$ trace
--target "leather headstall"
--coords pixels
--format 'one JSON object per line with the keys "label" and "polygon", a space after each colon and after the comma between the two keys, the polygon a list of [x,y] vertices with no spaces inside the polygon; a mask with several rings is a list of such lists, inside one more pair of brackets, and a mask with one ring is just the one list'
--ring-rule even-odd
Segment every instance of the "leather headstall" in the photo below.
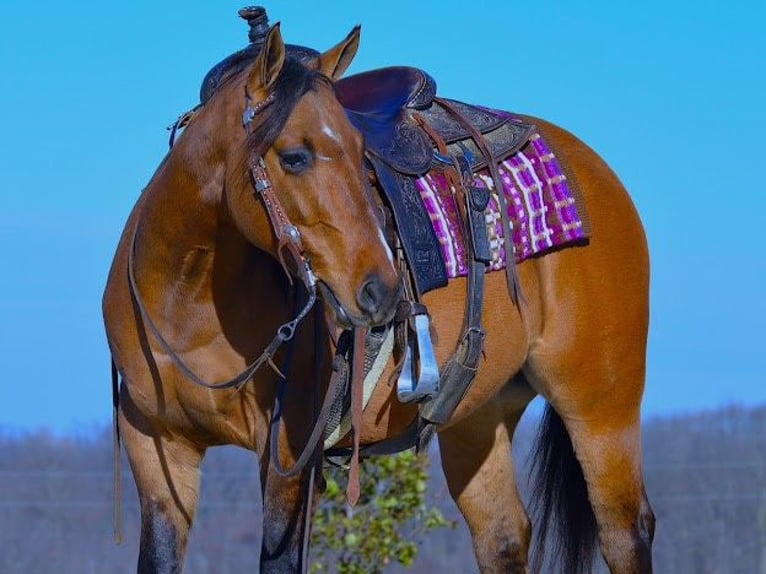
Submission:
{"label": "leather headstall", "polygon": [[[285,248],[296,263],[296,270],[308,291],[313,303],[316,297],[316,278],[313,272],[310,259],[307,255],[302,243],[300,231],[290,220],[280,202],[269,179],[263,157],[251,154],[248,159],[248,164],[256,197],[260,199],[264,206],[277,242],[277,253],[280,261],[292,284],[290,272],[284,254]],[[252,122],[258,113],[273,103],[274,98],[272,93],[264,100],[253,106],[249,97],[246,95],[247,106],[243,114],[243,124],[249,136],[252,132]]]}
{"label": "leather headstall", "polygon": [[[278,255],[283,266],[290,276],[283,254],[285,248],[294,260],[297,272],[304,283],[308,293],[308,300],[299,313],[291,320],[281,325],[270,343],[258,357],[237,375],[225,381],[212,383],[207,382],[185,363],[167,340],[151,317],[138,289],[135,270],[135,254],[140,221],[134,229],[128,256],[128,278],[130,290],[143,320],[167,355],[182,373],[192,382],[203,387],[216,390],[236,388],[238,391],[264,365],[268,364],[284,379],[283,375],[273,362],[273,357],[282,344],[292,339],[299,323],[307,316],[317,299],[316,279],[311,268],[311,263],[304,250],[298,228],[291,223],[276,195],[266,172],[265,164],[262,157],[252,155],[247,161],[253,181],[255,195],[263,202],[278,243]],[[243,124],[249,135],[252,129],[251,123],[256,114],[274,101],[273,93],[253,107],[246,94],[247,105],[243,117]],[[196,109],[184,115],[176,122],[176,130],[187,125]]]}

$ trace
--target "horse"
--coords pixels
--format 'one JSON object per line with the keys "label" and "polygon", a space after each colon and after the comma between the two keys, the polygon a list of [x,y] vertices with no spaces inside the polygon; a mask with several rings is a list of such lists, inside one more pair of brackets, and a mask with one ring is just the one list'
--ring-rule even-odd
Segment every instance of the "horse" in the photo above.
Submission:
{"label": "horse", "polygon": [[[201,463],[208,447],[232,443],[257,453],[264,501],[261,572],[293,572],[305,569],[306,524],[321,489],[321,450],[296,477],[274,472],[275,463],[294,465],[310,436],[317,408],[332,370],[332,336],[326,315],[342,326],[368,328],[391,322],[402,295],[402,276],[385,233],[380,204],[364,167],[364,142],[345,114],[332,87],[353,60],[359,44],[358,26],[338,45],[301,63],[287,55],[279,25],[274,25],[255,59],[227,80],[195,115],[137,200],[119,242],[102,299],[109,350],[122,381],[115,399],[117,424],[135,480],[142,512],[138,572],[180,572],[197,502]],[[644,385],[648,320],[649,256],[642,224],[626,189],[602,159],[572,134],[539,118],[530,118],[576,176],[588,208],[592,237],[585,245],[556,250],[517,265],[518,281],[524,297],[512,302],[502,273],[487,273],[483,313],[484,355],[474,382],[449,420],[438,428],[438,443],[448,489],[469,527],[480,572],[529,572],[532,526],[518,490],[510,449],[515,427],[529,402],[540,394],[549,405],[541,423],[535,498],[544,517],[538,535],[542,542],[558,529],[565,572],[586,570],[598,546],[612,573],[650,573],[654,518],[643,484],[640,408]],[[466,279],[458,278],[422,296],[432,319],[437,361],[443,365],[461,338]],[[357,440],[364,446],[401,433],[417,415],[417,405],[400,403],[390,385],[379,385],[362,415]],[[320,285],[322,311],[300,313],[301,328],[293,328],[306,294],[298,289],[299,280]],[[271,431],[282,376],[289,377],[289,388],[278,404],[283,425]],[[226,388],[209,388],[191,383],[227,380],[239,372],[245,373]],[[272,202],[254,193],[254,187],[270,187]],[[269,181],[254,181],[257,168]],[[268,455],[274,444],[278,462]],[[289,361],[289,372],[278,372]]]}

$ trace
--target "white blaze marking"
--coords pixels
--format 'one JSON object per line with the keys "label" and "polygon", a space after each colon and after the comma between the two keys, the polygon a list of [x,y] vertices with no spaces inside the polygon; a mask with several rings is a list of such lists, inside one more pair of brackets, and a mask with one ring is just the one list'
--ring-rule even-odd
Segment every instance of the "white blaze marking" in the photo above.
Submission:
{"label": "white blaze marking", "polygon": [[[333,141],[340,145],[341,143],[340,137],[336,131],[332,129],[329,125],[323,122],[322,124],[321,131],[322,133]],[[323,161],[333,161],[333,158],[317,153],[316,154],[316,159]]]}
{"label": "white blaze marking", "polygon": [[384,236],[382,230],[378,227],[377,229],[378,235],[385,250],[389,260],[393,266],[394,258],[392,252]]}
{"label": "white blaze marking", "polygon": [[341,143],[339,135],[329,126],[327,124],[323,123],[321,130],[323,134],[324,134],[331,139],[337,143]]}

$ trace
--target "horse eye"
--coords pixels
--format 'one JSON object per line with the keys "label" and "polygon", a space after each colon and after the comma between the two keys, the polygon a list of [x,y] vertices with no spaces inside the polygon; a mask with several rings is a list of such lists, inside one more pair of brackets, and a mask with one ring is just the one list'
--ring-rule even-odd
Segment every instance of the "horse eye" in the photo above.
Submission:
{"label": "horse eye", "polygon": [[279,153],[280,161],[281,166],[286,172],[296,174],[300,173],[307,169],[312,164],[312,155],[308,149],[303,148],[301,149],[290,150]]}

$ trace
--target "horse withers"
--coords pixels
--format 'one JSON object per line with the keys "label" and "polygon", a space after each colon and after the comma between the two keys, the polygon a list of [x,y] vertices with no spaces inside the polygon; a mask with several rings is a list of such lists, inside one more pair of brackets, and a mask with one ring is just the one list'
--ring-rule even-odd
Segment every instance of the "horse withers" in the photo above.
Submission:
{"label": "horse withers", "polygon": [[[208,446],[234,444],[256,451],[260,458],[264,506],[262,572],[303,571],[304,520],[312,510],[305,500],[321,483],[310,478],[322,461],[318,456],[295,478],[275,473],[266,448],[279,437],[278,462],[295,464],[311,433],[317,405],[331,371],[331,337],[321,313],[303,313],[305,296],[318,281],[328,315],[343,327],[370,327],[390,322],[401,296],[401,276],[384,233],[379,204],[369,188],[362,141],[333,92],[332,83],[344,73],[359,47],[358,28],[332,50],[300,61],[288,56],[278,26],[272,28],[256,58],[227,77],[193,118],[140,197],[128,221],[113,262],[103,302],[109,345],[123,381],[119,391],[119,426],[138,490],[142,512],[139,572],[179,572],[197,503],[200,464]],[[485,355],[474,382],[448,422],[439,429],[439,445],[449,489],[469,526],[481,572],[527,572],[531,533],[530,520],[519,495],[510,450],[513,431],[529,401],[538,393],[550,403],[541,432],[538,498],[546,526],[553,510],[558,510],[566,572],[586,569],[598,534],[602,554],[613,572],[650,572],[654,519],[643,487],[640,440],[640,403],[643,390],[648,312],[648,252],[641,223],[623,185],[595,153],[569,133],[535,118],[536,129],[555,149],[579,183],[589,214],[592,236],[587,245],[563,249],[524,262],[516,269],[523,299],[512,303],[502,273],[487,273],[484,305]],[[437,360],[443,365],[461,338],[466,280],[459,277],[422,297],[432,319]],[[379,385],[362,415],[360,438],[366,445],[399,434],[417,417],[417,406],[399,403],[391,386]],[[277,368],[289,362],[289,388],[279,406],[283,422],[278,437],[269,434],[280,377]],[[295,326],[295,314],[304,319],[289,347],[278,345]],[[190,381],[235,383],[216,390]]]}

